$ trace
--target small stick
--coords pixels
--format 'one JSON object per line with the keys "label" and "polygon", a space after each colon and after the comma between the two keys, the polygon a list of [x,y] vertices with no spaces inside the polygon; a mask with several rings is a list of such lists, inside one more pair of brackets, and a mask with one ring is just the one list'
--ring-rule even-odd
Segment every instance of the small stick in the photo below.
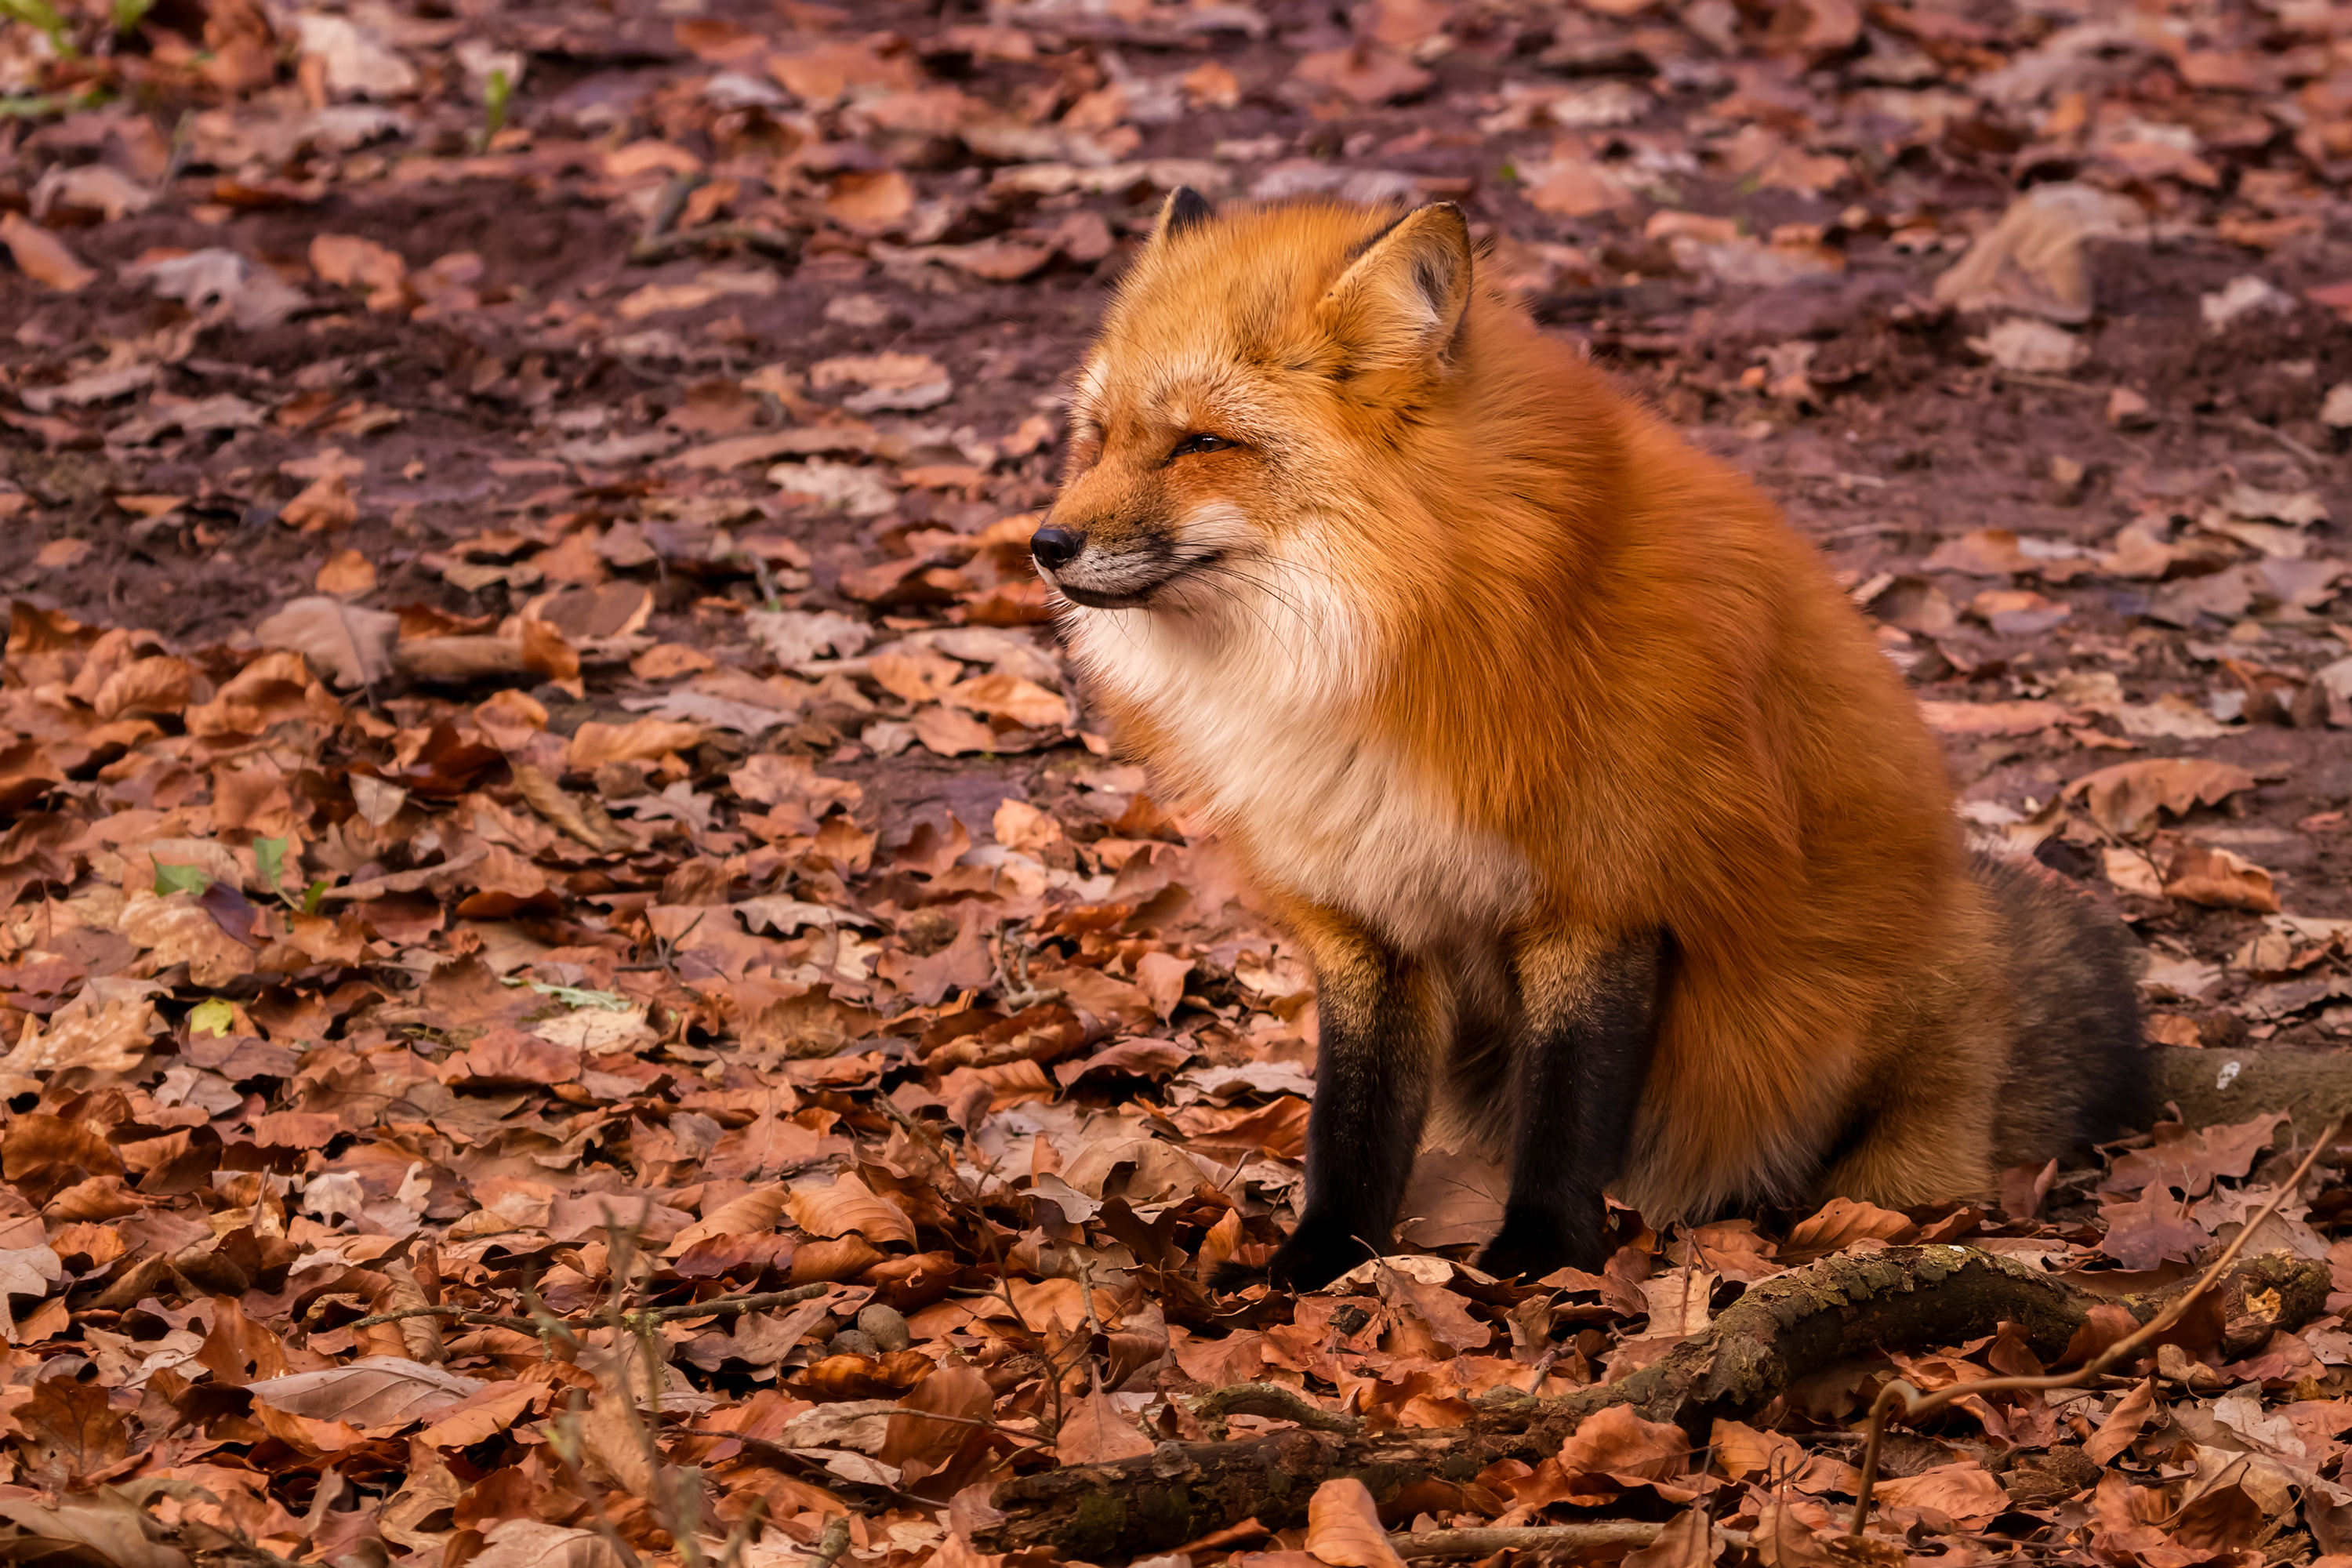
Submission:
{"label": "small stick", "polygon": [[[825,1294],[832,1287],[827,1281],[772,1291],[625,1312],[624,1321],[631,1330],[681,1320],[707,1317],[728,1317],[805,1301]],[[355,1329],[392,1322],[405,1318],[431,1315],[510,1328],[537,1336],[542,1332],[542,1324],[530,1320],[470,1309],[444,1306],[428,1306],[397,1310],[363,1317],[339,1327]],[[581,1327],[556,1320],[562,1327]]]}
{"label": "small stick", "polygon": [[2133,1333],[2116,1342],[2072,1373],[2030,1377],[1999,1377],[1958,1384],[1925,1395],[1902,1380],[1892,1381],[1873,1402],[1849,1534],[1864,1534],[1875,1480],[1885,1428],[1893,1407],[1900,1402],[1907,1420],[1929,1415],[1964,1396],[2007,1392],[2051,1391],[2081,1385],[2136,1353],[2143,1345],[2171,1328],[2218,1280],[2251,1237],[2300,1186],[2323,1152],[2329,1148],[2346,1119],[2340,1114],[2328,1124],[2311,1150],[2268,1203],[2246,1224],[2194,1286]]}
{"label": "small stick", "polygon": [[803,241],[798,232],[774,230],[740,223],[714,223],[668,235],[639,237],[629,248],[628,261],[641,265],[653,264],[691,253],[709,244],[730,243],[776,261],[790,264],[797,263]]}
{"label": "small stick", "polygon": [[2327,457],[2284,431],[2248,416],[2239,415],[2228,421],[2231,426],[2247,433],[2270,439],[2305,462],[2324,469],[2330,464]]}
{"label": "small stick", "polygon": [[832,1568],[846,1552],[850,1543],[848,1515],[835,1515],[826,1525],[818,1542],[816,1552],[808,1568]]}
{"label": "small stick", "polygon": [[[1392,1534],[1388,1539],[1399,1556],[1408,1560],[1433,1558],[1486,1558],[1507,1549],[1538,1554],[1567,1553],[1615,1546],[1648,1546],[1664,1527],[1658,1523],[1607,1521],[1553,1526],[1445,1530]],[[1717,1528],[1712,1530],[1717,1541],[1739,1548],[1750,1544],[1748,1533]]]}

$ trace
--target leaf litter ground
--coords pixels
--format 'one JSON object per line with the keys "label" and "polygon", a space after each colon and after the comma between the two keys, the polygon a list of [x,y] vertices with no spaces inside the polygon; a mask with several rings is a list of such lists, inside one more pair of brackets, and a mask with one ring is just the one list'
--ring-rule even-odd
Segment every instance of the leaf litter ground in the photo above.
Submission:
{"label": "leaf litter ground", "polygon": [[[8,1553],[174,1568],[192,1558],[521,1568],[545,1561],[969,1562],[998,1479],[1208,1436],[1194,1394],[1269,1382],[1375,1429],[1445,1431],[1502,1397],[1622,1379],[1787,1269],[1887,1246],[1964,1241],[2114,1296],[2179,1277],[2263,1204],[2316,1121],[2162,1125],[2082,1169],[2011,1173],[1999,1208],[1897,1215],[1857,1205],[1660,1232],[1622,1213],[1608,1270],[1505,1289],[1454,1266],[1492,1219],[1495,1173],[1442,1150],[1424,1159],[1400,1258],[1313,1298],[1212,1296],[1207,1269],[1270,1247],[1292,1215],[1314,1058],[1311,984],[1215,853],[1091,731],[1052,642],[1024,543],[1052,489],[1067,368],[1165,190],[1460,200],[1494,247],[1490,273],[1779,498],[1824,548],[1947,736],[1972,826],[2104,890],[2149,943],[2151,1035],[2168,1047],[2336,1051],[2352,1027],[2352,682],[2340,431],[2352,425],[2347,21],[2326,8],[1463,4],[1105,5],[295,9],[205,0],[174,6],[18,5],[0,43],[0,519],[10,618],[0,747],[0,1073]],[[2214,1321],[2123,1377],[2061,1395],[1971,1399],[1890,1447],[1874,1551],[2194,1568],[2352,1552],[2350,1338],[2333,1314],[2294,1331]],[[2014,1332],[1842,1363],[1703,1442],[1622,1410],[1594,1418],[1543,1465],[1499,1464],[1391,1503],[1327,1487],[1297,1529],[1234,1529],[1190,1555],[1301,1567],[1390,1562],[1390,1530],[1705,1515],[1767,1561],[1828,1562],[1873,1393],[2040,1368]],[[2334,1185],[2288,1205],[2262,1239],[2352,1273]],[[1643,1561],[1704,1562],[1723,1542],[1682,1522]],[[1214,1418],[1226,1436],[1294,1426],[1298,1412]]]}

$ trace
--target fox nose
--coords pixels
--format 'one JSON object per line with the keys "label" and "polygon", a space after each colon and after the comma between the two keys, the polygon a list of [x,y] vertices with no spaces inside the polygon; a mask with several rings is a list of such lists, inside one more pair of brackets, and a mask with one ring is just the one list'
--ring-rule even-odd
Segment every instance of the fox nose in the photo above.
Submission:
{"label": "fox nose", "polygon": [[1033,535],[1031,544],[1033,555],[1039,564],[1049,571],[1066,565],[1083,551],[1086,541],[1081,533],[1060,525],[1047,525],[1037,530]]}

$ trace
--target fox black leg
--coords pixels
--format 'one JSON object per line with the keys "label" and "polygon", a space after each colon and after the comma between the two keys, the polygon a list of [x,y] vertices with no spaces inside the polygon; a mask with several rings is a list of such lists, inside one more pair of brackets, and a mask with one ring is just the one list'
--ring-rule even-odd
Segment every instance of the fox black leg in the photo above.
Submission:
{"label": "fox black leg", "polygon": [[1512,1067],[1513,1163],[1503,1226],[1480,1256],[1479,1267],[1500,1277],[1538,1277],[1564,1266],[1597,1271],[1604,1261],[1605,1188],[1624,1168],[1653,1050],[1660,993],[1670,938],[1658,931],[1604,942],[1583,933],[1545,931],[1522,937],[1514,956],[1526,1019]]}
{"label": "fox black leg", "polygon": [[[1319,911],[1313,921],[1293,918],[1315,959],[1319,1037],[1316,1091],[1307,1134],[1306,1205],[1299,1226],[1271,1258],[1265,1274],[1276,1284],[1301,1291],[1317,1289],[1371,1257],[1386,1254],[1426,1115],[1441,1010],[1437,982],[1425,963],[1400,954],[1355,922]],[[1232,1289],[1255,1276],[1229,1263],[1212,1280],[1218,1288]]]}

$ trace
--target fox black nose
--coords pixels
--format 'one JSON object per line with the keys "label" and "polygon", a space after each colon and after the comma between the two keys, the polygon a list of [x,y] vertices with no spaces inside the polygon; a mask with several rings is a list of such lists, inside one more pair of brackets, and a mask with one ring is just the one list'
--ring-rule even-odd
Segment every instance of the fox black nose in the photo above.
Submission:
{"label": "fox black nose", "polygon": [[1081,552],[1086,545],[1084,536],[1076,531],[1056,524],[1039,528],[1033,535],[1031,544],[1034,558],[1048,571],[1066,565]]}

